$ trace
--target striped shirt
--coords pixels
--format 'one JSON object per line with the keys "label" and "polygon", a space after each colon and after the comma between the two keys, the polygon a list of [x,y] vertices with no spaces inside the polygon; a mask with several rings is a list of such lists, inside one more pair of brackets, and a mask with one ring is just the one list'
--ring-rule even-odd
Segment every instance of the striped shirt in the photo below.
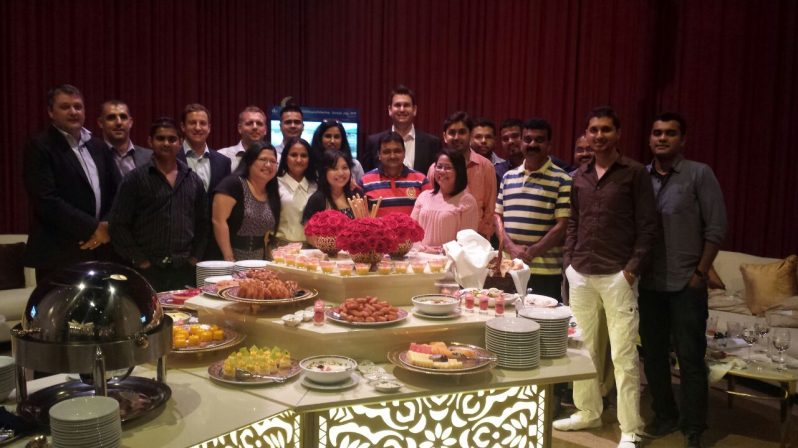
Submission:
{"label": "striped shirt", "polygon": [[424,174],[404,166],[401,176],[394,178],[388,177],[378,168],[374,169],[363,175],[359,184],[369,199],[369,204],[374,204],[382,196],[382,201],[377,216],[382,216],[393,212],[411,215],[416,199],[422,191],[427,190],[431,188],[430,182]]}
{"label": "striped shirt", "polygon": [[[496,214],[502,215],[506,234],[513,242],[528,245],[533,244],[542,239],[556,223],[556,218],[568,218],[571,212],[570,201],[571,179],[565,171],[555,165],[549,158],[539,170],[532,172],[526,171],[523,165],[509,171],[503,177],[497,199],[495,210]],[[563,253],[562,246],[555,246],[540,256],[533,258],[531,265],[531,273],[541,275],[556,275],[562,272]]]}

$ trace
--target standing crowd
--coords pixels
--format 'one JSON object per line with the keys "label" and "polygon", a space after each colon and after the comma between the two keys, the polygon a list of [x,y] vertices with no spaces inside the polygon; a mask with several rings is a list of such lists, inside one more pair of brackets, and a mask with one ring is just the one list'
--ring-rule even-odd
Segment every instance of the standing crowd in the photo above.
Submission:
{"label": "standing crowd", "polygon": [[[727,231],[724,201],[718,182],[709,166],[684,158],[687,124],[677,113],[661,113],[651,124],[649,142],[653,159],[647,167],[623,155],[620,147],[621,121],[612,109],[602,106],[588,113],[585,132],[576,138],[572,165],[551,156],[552,128],[545,119],[507,119],[497,128],[490,120],[473,120],[464,112],[455,112],[444,121],[440,138],[415,128],[416,98],[412,90],[400,85],[390,92],[387,110],[392,128],[369,136],[354,159],[342,124],[334,120],[322,122],[309,143],[301,138],[304,116],[298,105],[283,106],[279,120],[284,142],[275,147],[265,141],[268,120],[260,107],[248,106],[238,114],[239,144],[216,151],[206,145],[211,129],[211,111],[199,104],[188,104],[177,119],[157,118],[149,127],[148,149],[131,143],[133,117],[126,103],[114,99],[103,103],[96,123],[101,133],[95,138],[86,128],[83,95],[76,87],[64,84],[47,93],[51,125],[26,145],[23,177],[31,205],[31,227],[24,261],[41,281],[55,270],[81,261],[106,260],[127,264],[142,273],[157,290],[179,289],[193,281],[195,264],[202,259],[268,259],[270,247],[291,242],[305,242],[303,224],[319,211],[334,209],[354,217],[348,200],[359,194],[381,204],[379,214],[405,213],[417,220],[426,232],[420,250],[436,252],[461,229],[472,229],[501,246],[512,257],[524,260],[531,268],[530,286],[537,293],[568,300],[600,378],[574,382],[573,399],[578,412],[553,423],[557,430],[578,430],[602,426],[603,398],[614,378],[621,435],[618,447],[637,447],[643,434],[656,438],[681,428],[687,447],[700,447],[706,424],[708,386],[704,361],[707,308],[707,275]],[[637,345],[639,336],[645,356],[645,373],[653,399],[654,420],[645,426],[640,415],[640,377]],[[678,406],[671,387],[669,351],[675,349],[682,375]],[[497,138],[507,159],[500,159],[494,152]]]}

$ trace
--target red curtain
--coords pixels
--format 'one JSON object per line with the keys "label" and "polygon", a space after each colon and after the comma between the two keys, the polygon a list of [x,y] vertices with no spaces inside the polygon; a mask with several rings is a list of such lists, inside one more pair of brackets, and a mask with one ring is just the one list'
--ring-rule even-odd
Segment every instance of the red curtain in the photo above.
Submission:
{"label": "red curtain", "polygon": [[662,109],[680,110],[688,120],[688,157],[711,164],[722,184],[729,213],[730,232],[724,248],[769,256],[784,256],[797,251],[798,191],[796,151],[791,151],[789,125],[798,121],[796,24],[798,4],[792,0],[753,2],[742,0],[625,0],[587,1],[503,0],[492,2],[469,0],[344,0],[265,1],[261,0],[104,1],[98,0],[48,1],[7,0],[0,3],[0,158],[2,211],[0,232],[27,232],[27,203],[21,180],[21,151],[26,139],[46,125],[45,91],[54,84],[69,81],[82,89],[87,99],[87,126],[94,131],[100,102],[116,97],[129,103],[134,119],[133,142],[145,145],[147,124],[159,115],[177,116],[187,102],[200,102],[212,110],[211,148],[235,144],[237,112],[251,103],[267,109],[289,94],[308,106],[357,108],[361,114],[361,139],[388,126],[387,93],[397,83],[407,84],[417,92],[419,128],[438,134],[444,117],[458,109],[499,122],[506,117],[546,117],[554,126],[555,154],[570,161],[573,139],[585,129],[584,116],[593,106],[610,104],[621,114],[624,152],[646,163],[650,158],[646,139],[651,118]]}

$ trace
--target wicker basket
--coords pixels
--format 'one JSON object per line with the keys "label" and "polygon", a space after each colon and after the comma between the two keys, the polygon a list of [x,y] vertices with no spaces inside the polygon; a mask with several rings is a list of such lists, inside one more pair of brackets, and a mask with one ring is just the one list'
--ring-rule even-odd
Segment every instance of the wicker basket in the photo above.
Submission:
{"label": "wicker basket", "polygon": [[373,264],[377,263],[382,260],[383,254],[372,251],[367,253],[354,253],[350,254],[352,260],[358,263],[368,263]]}
{"label": "wicker basket", "polygon": [[390,253],[391,258],[402,260],[405,256],[410,250],[412,248],[413,242],[407,239],[404,243],[399,244],[396,251]]}
{"label": "wicker basket", "polygon": [[314,236],[308,238],[308,242],[315,247],[326,254],[331,258],[335,258],[337,254],[341,250],[336,247],[336,237],[332,236]]}

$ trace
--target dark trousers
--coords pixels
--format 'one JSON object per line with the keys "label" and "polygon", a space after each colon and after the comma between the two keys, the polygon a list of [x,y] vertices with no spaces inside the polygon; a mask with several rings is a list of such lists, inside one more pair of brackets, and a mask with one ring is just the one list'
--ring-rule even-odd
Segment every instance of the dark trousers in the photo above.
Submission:
{"label": "dark trousers", "polygon": [[676,353],[680,368],[681,384],[679,397],[681,413],[679,423],[683,433],[701,433],[706,427],[708,392],[707,368],[704,360],[706,349],[706,321],[708,316],[707,293],[706,286],[698,289],[688,287],[676,292],[664,292],[640,290],[639,302],[640,322],[639,330],[644,354],[644,369],[653,401],[652,407],[656,416],[663,419],[675,419],[679,417],[679,409],[676,405],[672,388],[669,358],[671,342]]}
{"label": "dark trousers", "polygon": [[562,302],[562,296],[561,298],[563,275],[544,275],[532,274],[528,283],[528,288],[532,288],[534,294],[542,295],[554,298],[561,302]]}
{"label": "dark trousers", "polygon": [[179,266],[159,266],[153,265],[147,269],[137,269],[138,272],[146,278],[156,292],[168,291],[184,289],[195,284],[195,280],[194,276],[195,270],[194,266],[186,262]]}

